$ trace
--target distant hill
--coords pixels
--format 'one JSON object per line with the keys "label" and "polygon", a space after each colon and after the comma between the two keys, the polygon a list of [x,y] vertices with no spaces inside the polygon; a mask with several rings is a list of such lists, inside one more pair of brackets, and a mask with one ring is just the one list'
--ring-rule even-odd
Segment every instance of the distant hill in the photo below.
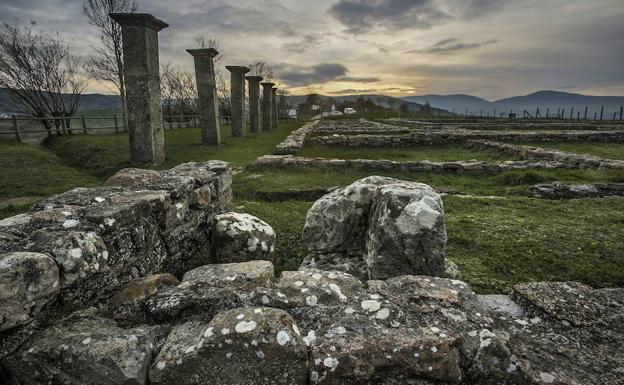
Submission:
{"label": "distant hill", "polygon": [[431,106],[444,109],[452,112],[455,108],[456,111],[465,111],[466,108],[473,111],[482,109],[486,109],[490,107],[491,102],[485,99],[475,96],[462,94],[442,95],[428,94],[430,95],[404,97],[403,100],[421,104],[430,103]]}
{"label": "distant hill", "polygon": [[582,115],[586,106],[588,110],[588,114],[593,117],[594,112],[599,112],[604,105],[605,118],[612,117],[614,112],[617,112],[619,117],[620,106],[624,106],[624,96],[592,96],[565,92],[544,90],[522,96],[516,96],[493,101],[469,95],[434,95],[412,96],[401,98],[405,100],[420,103],[429,102],[432,106],[462,113],[467,109],[470,113],[479,114],[481,110],[491,113],[495,110],[506,113],[512,110],[520,114],[526,110],[533,115],[538,107],[541,113],[545,114],[547,109],[556,114],[558,108],[565,109],[567,116],[571,110],[580,111]]}
{"label": "distant hill", "polygon": [[[409,112],[417,112],[422,110],[423,104],[399,98],[391,97],[385,95],[375,94],[360,94],[356,95],[334,96],[318,95],[324,101],[333,100],[337,102],[342,102],[346,101],[353,102],[360,98],[369,99],[376,104],[385,107],[390,107],[391,100],[395,103],[394,108],[398,108],[403,103],[407,104]],[[299,104],[304,103],[306,99],[306,95],[290,95],[287,100],[291,105],[296,106]]]}
{"label": "distant hill", "polygon": [[[80,101],[80,110],[83,111],[109,109],[116,109],[120,108],[120,103],[119,96],[115,95],[91,94],[86,94],[81,96]],[[13,102],[8,90],[6,89],[0,89],[0,112],[7,113],[14,111]]]}

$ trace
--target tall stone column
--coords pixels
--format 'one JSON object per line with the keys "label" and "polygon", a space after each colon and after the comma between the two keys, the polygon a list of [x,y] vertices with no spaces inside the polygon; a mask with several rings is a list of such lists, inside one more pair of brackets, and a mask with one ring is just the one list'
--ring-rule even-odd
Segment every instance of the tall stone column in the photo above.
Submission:
{"label": "tall stone column", "polygon": [[260,76],[247,76],[246,78],[248,82],[249,94],[249,115],[250,131],[256,133],[260,131],[260,108],[259,104],[260,94],[260,83],[263,78]]}
{"label": "tall stone column", "polygon": [[186,51],[194,57],[195,70],[198,95],[198,108],[202,138],[202,144],[217,145],[221,143],[216,82],[215,78],[214,57],[218,55],[218,51],[212,48],[207,48],[203,49],[190,49]]}
{"label": "tall stone column", "polygon": [[262,111],[262,131],[268,131],[272,128],[273,113],[273,102],[272,104],[273,94],[272,88],[274,85],[274,83],[266,82],[261,84],[263,88]]}
{"label": "tall stone column", "polygon": [[272,88],[272,104],[273,118],[271,122],[271,129],[277,129],[278,127],[279,113],[278,109],[277,96],[277,92],[278,88]]}
{"label": "tall stone column", "polygon": [[162,125],[161,97],[160,90],[158,32],[169,25],[150,14],[138,13],[111,13],[110,17],[122,26],[123,55],[125,65],[124,72],[127,93],[126,97],[127,103],[128,123],[131,152],[131,160],[133,164],[157,165],[162,163],[165,159],[164,142],[164,133]]}
{"label": "tall stone column", "polygon": [[231,107],[231,122],[232,136],[237,137],[241,137],[245,136],[246,121],[245,108],[245,74],[251,70],[247,67],[241,66],[226,66],[226,69],[231,72],[231,95],[230,99]]}

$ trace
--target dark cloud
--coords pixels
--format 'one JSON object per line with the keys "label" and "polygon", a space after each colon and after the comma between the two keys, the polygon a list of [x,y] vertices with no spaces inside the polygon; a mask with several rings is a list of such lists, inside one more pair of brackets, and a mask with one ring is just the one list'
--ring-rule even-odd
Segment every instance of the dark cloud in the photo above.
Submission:
{"label": "dark cloud", "polygon": [[338,63],[321,63],[321,64],[310,66],[309,67],[289,64],[280,64],[275,67],[275,71],[279,78],[288,85],[293,87],[304,86],[315,84],[317,85],[332,82],[343,82],[370,83],[379,81],[380,79],[372,77],[357,77],[349,76],[349,69],[343,65]]}
{"label": "dark cloud", "polygon": [[329,9],[329,13],[346,26],[348,31],[354,33],[365,32],[374,28],[393,29],[416,28],[429,28],[434,22],[450,17],[437,7],[434,0],[341,0]]}
{"label": "dark cloud", "polygon": [[367,32],[374,29],[397,30],[415,28],[425,29],[446,21],[459,18],[474,18],[494,9],[510,0],[342,0],[330,7],[328,12],[345,26],[348,32],[355,33]]}
{"label": "dark cloud", "polygon": [[368,94],[375,93],[398,92],[411,92],[415,90],[413,88],[391,87],[385,87],[383,88],[378,88],[360,89],[350,88],[327,92],[330,94],[340,95],[351,94]]}
{"label": "dark cloud", "polygon": [[294,53],[304,53],[311,49],[317,48],[321,46],[327,41],[324,37],[320,35],[306,34],[297,41],[283,44],[282,49],[289,52]]}
{"label": "dark cloud", "polygon": [[412,50],[405,52],[408,54],[414,53],[435,54],[447,54],[452,52],[476,48],[496,43],[499,41],[494,39],[481,42],[473,43],[466,43],[461,40],[457,38],[449,38],[440,41],[430,46],[423,49],[418,49]]}

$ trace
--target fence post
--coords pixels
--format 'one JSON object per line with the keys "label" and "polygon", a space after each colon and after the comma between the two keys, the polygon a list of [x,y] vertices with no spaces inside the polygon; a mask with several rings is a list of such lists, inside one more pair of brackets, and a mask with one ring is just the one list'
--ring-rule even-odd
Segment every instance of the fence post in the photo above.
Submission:
{"label": "fence post", "polygon": [[601,106],[600,118],[601,122],[603,120],[604,106]]}
{"label": "fence post", "polygon": [[573,118],[574,107],[572,107],[570,113],[570,120],[574,119]]}
{"label": "fence post", "polygon": [[62,116],[60,117],[61,121],[61,125],[63,134],[67,134],[67,127],[65,118]]}
{"label": "fence post", "polygon": [[83,132],[86,136],[87,132],[87,128],[86,121],[84,114],[81,114],[81,123],[83,130]]}
{"label": "fence post", "polygon": [[584,116],[584,120],[587,120],[588,106],[585,107]]}
{"label": "fence post", "polygon": [[17,115],[13,114],[12,116],[13,124],[15,132],[16,140],[21,143],[22,141],[21,133],[19,127],[18,121],[17,119]]}
{"label": "fence post", "polygon": [[623,119],[624,106],[621,106],[620,111],[620,112],[619,116],[620,120],[624,120]]}
{"label": "fence post", "polygon": [[116,113],[114,116],[115,132],[115,133],[119,133],[118,119]]}

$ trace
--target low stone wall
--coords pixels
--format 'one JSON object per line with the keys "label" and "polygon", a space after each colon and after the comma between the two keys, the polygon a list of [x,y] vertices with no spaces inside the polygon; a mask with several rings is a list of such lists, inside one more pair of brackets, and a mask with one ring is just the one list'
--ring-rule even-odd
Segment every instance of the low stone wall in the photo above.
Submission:
{"label": "low stone wall", "polygon": [[315,127],[313,131],[313,135],[325,135],[340,134],[345,135],[368,134],[403,134],[411,132],[412,130],[408,128],[399,126],[381,123],[364,119],[346,119],[342,120],[321,120]]}
{"label": "low stone wall", "polygon": [[318,121],[313,121],[306,124],[294,131],[283,141],[276,146],[274,150],[274,154],[283,155],[288,155],[290,154],[295,155],[299,153],[303,147],[305,141],[307,136],[312,132],[314,128],[318,123]]}
{"label": "low stone wall", "polygon": [[393,118],[384,120],[391,124],[396,124],[408,126],[417,129],[467,129],[482,128],[490,130],[593,130],[620,130],[624,129],[624,122],[605,122],[563,121],[541,120],[525,120],[521,121],[513,120],[490,119],[452,120],[454,119],[429,121],[402,119]]}
{"label": "low stone wall", "polygon": [[572,165],[579,168],[596,168],[619,169],[624,169],[624,161],[607,159],[602,158],[585,154],[577,154],[546,148],[531,146],[516,145],[512,144],[482,140],[472,140],[468,142],[470,146],[479,149],[493,149],[506,154],[519,156],[527,160],[542,160],[559,162]]}
{"label": "low stone wall", "polygon": [[624,183],[607,183],[585,184],[568,184],[560,182],[556,182],[551,184],[541,184],[533,186],[528,190],[536,197],[548,199],[565,199],[588,198],[597,198],[611,196],[624,196]]}
{"label": "low stone wall", "polygon": [[[232,199],[230,166],[224,162],[212,161],[204,163],[187,163],[163,172],[134,169],[122,170],[106,182],[104,188],[79,188],[42,200],[27,213],[0,221],[0,264],[10,277],[0,281],[0,298],[6,299],[16,281],[26,277],[28,282],[23,291],[15,289],[19,295],[3,305],[0,311],[0,332],[27,324],[36,325],[40,312],[44,318],[44,308],[58,300],[68,307],[83,307],[99,302],[120,287],[138,278],[154,273],[167,272],[179,275],[193,268],[211,262],[213,255],[214,217],[228,210]],[[0,338],[0,346],[6,350],[11,344]]]}
{"label": "low stone wall", "polygon": [[444,162],[419,161],[411,162],[399,162],[388,160],[350,159],[335,159],[299,157],[290,155],[267,155],[257,159],[247,167],[251,170],[262,170],[274,168],[307,167],[325,167],[334,169],[353,168],[360,168],[372,171],[417,172],[434,172],[438,173],[449,172],[453,173],[462,172],[480,172],[497,173],[515,170],[538,169],[571,169],[578,168],[578,165],[554,161],[510,161],[498,162],[470,161]]}
{"label": "low stone wall", "polygon": [[[624,331],[620,325],[624,315],[624,289],[595,289],[575,282],[529,283],[515,285],[512,295],[476,295],[467,283],[457,280],[417,274],[441,274],[446,238],[442,200],[428,185],[371,176],[321,198],[309,211],[303,236],[311,254],[298,271],[284,271],[276,278],[271,261],[258,261],[204,265],[177,275],[161,274],[142,276],[140,265],[125,265],[126,273],[137,277],[90,308],[63,307],[64,315],[22,335],[19,343],[7,344],[16,329],[3,330],[0,359],[0,378],[3,384],[125,385],[130,384],[176,385],[258,385],[361,384],[476,385],[504,384],[527,385],[620,385],[624,377]],[[206,168],[184,165],[183,170],[197,170],[197,174],[167,180],[179,187],[174,190],[146,190],[152,182],[159,186],[159,173],[137,171],[119,176],[116,182],[137,187],[123,189],[118,186],[119,199],[96,189],[98,196],[81,191],[85,201],[72,200],[90,214],[114,207],[125,208],[125,219],[138,227],[156,217],[159,210],[141,211],[139,207],[159,207],[126,199],[129,193],[164,193],[165,212],[195,228],[176,204],[189,192],[183,180],[194,184]],[[46,254],[12,253],[0,255],[0,311],[5,311],[7,303],[24,306],[59,294],[53,251]],[[271,233],[265,224],[253,218],[232,214],[220,217],[222,231],[233,237],[237,232],[262,237]],[[88,216],[60,217],[61,227],[85,226]],[[232,254],[251,246],[239,237],[233,241]],[[28,225],[33,218],[16,217],[10,227]],[[214,182],[229,178],[224,174],[205,175]],[[205,205],[210,195],[190,193]],[[109,253],[108,266],[126,263],[119,261]],[[156,235],[168,228],[165,214]],[[152,242],[136,237],[137,247]],[[142,184],[145,178],[155,179],[149,184]],[[131,231],[119,226],[117,232]],[[65,203],[61,210],[72,210]],[[209,201],[217,207],[220,200]]]}
{"label": "low stone wall", "polygon": [[578,131],[558,133],[530,132],[481,131],[455,130],[433,130],[416,132],[402,135],[342,135],[336,134],[329,136],[321,136],[308,139],[310,143],[334,146],[359,147],[407,147],[415,145],[435,145],[453,143],[461,143],[471,140],[486,140],[520,142],[550,142],[554,141],[575,142],[591,141],[596,142],[624,142],[624,131]]}

